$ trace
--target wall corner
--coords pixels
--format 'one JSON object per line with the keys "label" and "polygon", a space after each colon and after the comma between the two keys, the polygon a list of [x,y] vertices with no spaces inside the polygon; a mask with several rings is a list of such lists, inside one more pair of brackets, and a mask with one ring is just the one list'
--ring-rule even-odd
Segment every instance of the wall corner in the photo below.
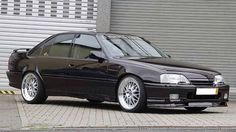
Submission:
{"label": "wall corner", "polygon": [[96,29],[97,32],[108,32],[110,31],[110,27],[111,11],[111,0],[98,0],[97,11]]}

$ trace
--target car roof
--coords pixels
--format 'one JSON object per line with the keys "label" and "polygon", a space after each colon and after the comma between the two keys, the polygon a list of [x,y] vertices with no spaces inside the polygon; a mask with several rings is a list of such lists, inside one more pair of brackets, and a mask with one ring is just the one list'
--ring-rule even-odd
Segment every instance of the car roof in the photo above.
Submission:
{"label": "car roof", "polygon": [[124,33],[109,32],[103,32],[89,31],[71,31],[69,32],[65,32],[56,34],[56,35],[65,34],[86,34],[95,35],[99,34],[104,35],[125,35],[136,36],[136,35]]}

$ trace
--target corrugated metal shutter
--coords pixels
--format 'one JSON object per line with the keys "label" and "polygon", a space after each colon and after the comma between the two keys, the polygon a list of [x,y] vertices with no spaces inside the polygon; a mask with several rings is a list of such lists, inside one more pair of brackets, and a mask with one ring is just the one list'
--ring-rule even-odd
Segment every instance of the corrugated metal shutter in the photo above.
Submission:
{"label": "corrugated metal shutter", "polygon": [[7,65],[9,56],[13,49],[20,48],[30,48],[34,46],[49,36],[56,33],[69,31],[92,30],[96,30],[97,3],[97,0],[40,0],[1,0],[0,3],[0,89],[9,88],[8,84],[8,80],[6,76]]}
{"label": "corrugated metal shutter", "polygon": [[143,36],[153,42],[158,44],[159,47],[175,59],[187,61],[199,64],[213,68],[219,71],[224,75],[226,80],[232,87],[236,87],[236,13],[236,0],[160,0],[112,0],[111,13],[111,31],[116,32],[131,33]]}

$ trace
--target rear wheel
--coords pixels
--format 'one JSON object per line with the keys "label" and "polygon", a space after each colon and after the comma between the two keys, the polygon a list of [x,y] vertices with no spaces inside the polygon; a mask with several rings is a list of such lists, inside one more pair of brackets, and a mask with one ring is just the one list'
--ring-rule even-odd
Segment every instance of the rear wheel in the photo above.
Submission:
{"label": "rear wheel", "polygon": [[185,109],[191,112],[200,112],[206,109],[208,107],[185,107]]}
{"label": "rear wheel", "polygon": [[146,96],[144,88],[143,83],[138,77],[134,76],[126,76],[120,81],[117,94],[118,98],[118,101],[121,107],[124,111],[131,112],[139,112],[143,110],[146,106]]}
{"label": "rear wheel", "polygon": [[32,104],[36,104],[45,102],[47,98],[46,94],[41,81],[38,76],[34,73],[29,72],[31,73],[26,73],[24,77],[23,78],[21,87],[21,91],[23,99],[28,103]]}

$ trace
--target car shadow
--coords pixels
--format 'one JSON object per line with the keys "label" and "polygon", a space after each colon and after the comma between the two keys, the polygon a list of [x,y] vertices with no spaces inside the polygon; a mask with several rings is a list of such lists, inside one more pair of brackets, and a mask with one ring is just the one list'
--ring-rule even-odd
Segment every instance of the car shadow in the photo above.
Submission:
{"label": "car shadow", "polygon": [[211,114],[222,113],[224,112],[211,111],[207,110],[207,109],[203,111],[199,112],[188,111],[183,108],[148,108],[144,111],[147,113],[152,114],[158,114],[156,113],[161,114]]}
{"label": "car shadow", "polygon": [[85,100],[48,100],[43,104],[58,105],[70,107],[75,107],[90,108],[94,108],[108,110],[114,110],[118,111],[121,110],[118,104],[114,103],[107,102],[101,103],[92,103]]}
{"label": "car shadow", "polygon": [[[89,108],[100,109],[107,110],[118,111],[122,111],[122,110],[118,104],[119,103],[102,102],[104,103],[92,103],[85,100],[47,100],[44,105],[57,105],[69,107],[74,107]],[[188,111],[183,108],[162,108],[156,107],[158,108],[146,108],[143,112],[143,113],[152,114],[209,114],[224,113],[221,111],[209,111],[207,108],[205,111],[199,112],[194,112]]]}

